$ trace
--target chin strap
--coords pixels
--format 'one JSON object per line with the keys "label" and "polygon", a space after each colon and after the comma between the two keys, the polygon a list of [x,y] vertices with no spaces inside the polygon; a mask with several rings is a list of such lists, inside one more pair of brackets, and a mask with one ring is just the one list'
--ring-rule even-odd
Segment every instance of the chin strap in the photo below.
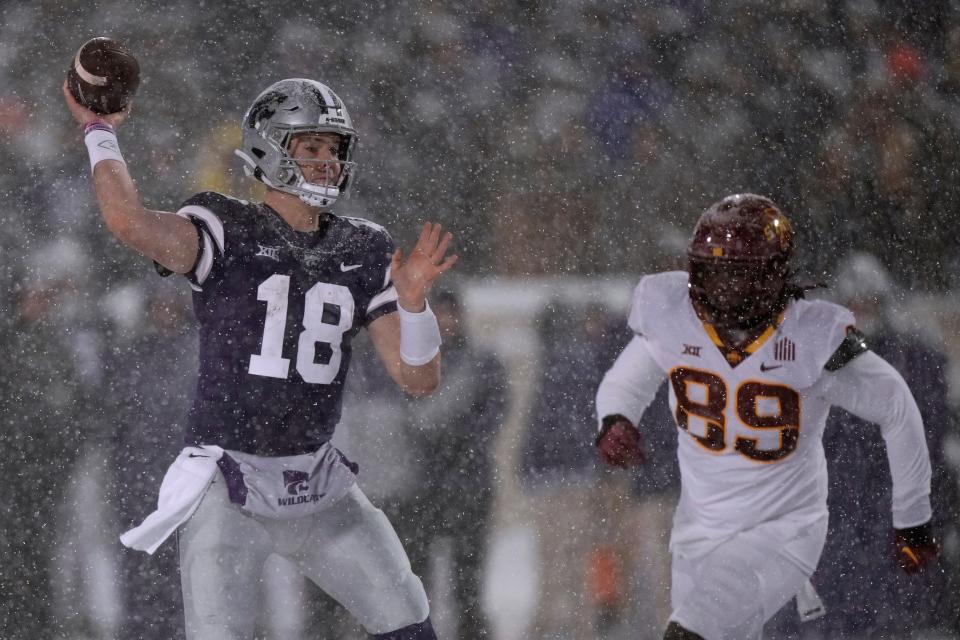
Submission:
{"label": "chin strap", "polygon": [[[301,187],[288,187],[290,193],[294,193],[305,203],[309,206],[326,211],[333,207],[340,194],[339,188],[314,185],[308,183]],[[288,189],[280,189],[285,191]]]}

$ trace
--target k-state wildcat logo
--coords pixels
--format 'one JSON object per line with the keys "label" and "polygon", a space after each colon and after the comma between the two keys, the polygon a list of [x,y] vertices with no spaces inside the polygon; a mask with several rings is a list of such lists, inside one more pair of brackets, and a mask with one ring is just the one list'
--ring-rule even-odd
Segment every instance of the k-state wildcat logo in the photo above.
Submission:
{"label": "k-state wildcat logo", "polygon": [[288,494],[293,495],[297,495],[309,489],[308,481],[309,475],[305,472],[293,470],[283,470],[283,476],[284,482]]}
{"label": "k-state wildcat logo", "polygon": [[288,498],[282,497],[278,498],[278,506],[292,506],[301,504],[318,502],[326,493],[314,494],[309,494],[309,474],[303,471],[291,470],[283,470],[283,479],[286,489],[286,493],[292,497]]}

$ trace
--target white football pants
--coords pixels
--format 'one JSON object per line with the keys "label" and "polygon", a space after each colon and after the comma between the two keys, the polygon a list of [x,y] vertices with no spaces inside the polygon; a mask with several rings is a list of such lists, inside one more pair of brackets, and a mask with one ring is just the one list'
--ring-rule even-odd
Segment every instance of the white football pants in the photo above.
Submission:
{"label": "white football pants", "polygon": [[700,557],[685,558],[675,553],[673,557],[671,598],[673,605],[671,620],[709,640],[759,640],[764,625],[786,602],[800,591],[816,566],[823,548],[827,531],[827,517],[786,536],[782,535],[783,528],[779,522],[762,524],[739,534]]}
{"label": "white football pants", "polygon": [[349,610],[370,634],[379,634],[424,621],[429,613],[426,594],[419,578],[414,574],[397,535],[385,515],[370,503],[356,484],[334,505],[314,516],[288,520],[267,519],[247,514],[229,500],[224,480],[218,473],[194,515],[181,528],[178,535],[187,640],[251,640],[258,611],[262,567],[272,552],[288,558],[310,579]]}

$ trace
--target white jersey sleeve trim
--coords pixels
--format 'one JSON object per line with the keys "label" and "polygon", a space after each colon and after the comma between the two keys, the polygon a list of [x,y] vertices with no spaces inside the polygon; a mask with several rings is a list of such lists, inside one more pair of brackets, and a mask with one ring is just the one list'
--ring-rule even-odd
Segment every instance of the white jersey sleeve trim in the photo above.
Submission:
{"label": "white jersey sleeve trim", "polygon": [[391,281],[392,272],[391,271],[392,267],[388,264],[385,274],[383,283],[382,288],[385,289],[390,285]]}
{"label": "white jersey sleeve trim", "polygon": [[885,442],[893,485],[892,509],[894,528],[904,528],[920,525],[930,520],[932,513],[930,502],[931,467],[922,419],[915,400],[906,383],[894,367],[874,353],[868,351],[858,356],[836,372],[826,374],[834,377],[828,393],[831,403],[849,411],[862,419],[878,424]]}
{"label": "white jersey sleeve trim", "polygon": [[202,254],[195,268],[195,276],[198,284],[202,284],[210,273],[214,262],[214,250],[212,241],[208,233],[202,233],[204,245]]}
{"label": "white jersey sleeve trim", "polygon": [[176,211],[177,215],[188,218],[197,218],[204,222],[212,235],[218,250],[223,255],[225,246],[224,239],[224,227],[222,222],[210,209],[196,205],[187,205]]}
{"label": "white jersey sleeve trim", "polygon": [[201,240],[197,261],[190,272],[186,275],[193,290],[198,291],[202,290],[201,286],[210,274],[214,264],[216,253],[224,255],[225,239],[223,222],[210,209],[197,205],[187,205],[178,210],[175,215],[192,221],[199,229]]}
{"label": "white jersey sleeve trim", "polygon": [[366,219],[352,216],[342,216],[342,218],[354,226],[358,228],[362,226],[368,227],[382,233],[387,234],[385,227]]}
{"label": "white jersey sleeve trim", "polygon": [[390,287],[373,297],[367,307],[366,313],[369,315],[378,308],[390,302],[397,301],[398,297],[397,292],[395,287],[391,285]]}
{"label": "white jersey sleeve trim", "polygon": [[644,411],[653,399],[659,386],[665,377],[665,373],[657,364],[650,352],[646,339],[641,336],[634,336],[604,376],[597,391],[596,404],[598,423],[605,416],[615,414],[623,415],[635,423],[641,418]]}

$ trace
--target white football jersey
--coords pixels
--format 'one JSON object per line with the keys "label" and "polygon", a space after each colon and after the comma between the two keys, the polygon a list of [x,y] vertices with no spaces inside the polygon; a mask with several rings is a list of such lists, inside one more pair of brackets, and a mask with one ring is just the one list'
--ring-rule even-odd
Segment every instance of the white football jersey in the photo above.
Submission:
{"label": "white football jersey", "polygon": [[[628,323],[636,336],[604,379],[598,394],[598,417],[620,412],[636,422],[665,374],[668,379],[670,405],[678,426],[678,455],[682,479],[681,499],[675,519],[672,546],[696,555],[757,524],[783,518],[793,527],[814,523],[826,515],[827,476],[822,436],[830,406],[839,405],[880,423],[883,414],[860,410],[862,400],[843,400],[854,387],[843,379],[862,380],[864,367],[873,367],[900,402],[904,393],[913,403],[905,384],[892,368],[872,353],[858,357],[864,364],[840,376],[823,369],[855,322],[850,310],[824,301],[794,300],[775,324],[738,355],[725,352],[713,328],[699,320],[689,300],[687,273],[671,272],[643,277],[635,291]],[[910,457],[916,473],[899,487],[901,508],[908,501],[906,520],[929,517],[929,501],[923,507],[923,468]],[[921,445],[926,466],[926,490],[929,494],[929,467],[918,410],[907,408],[899,415],[890,415],[888,420],[908,423],[913,455]]]}

